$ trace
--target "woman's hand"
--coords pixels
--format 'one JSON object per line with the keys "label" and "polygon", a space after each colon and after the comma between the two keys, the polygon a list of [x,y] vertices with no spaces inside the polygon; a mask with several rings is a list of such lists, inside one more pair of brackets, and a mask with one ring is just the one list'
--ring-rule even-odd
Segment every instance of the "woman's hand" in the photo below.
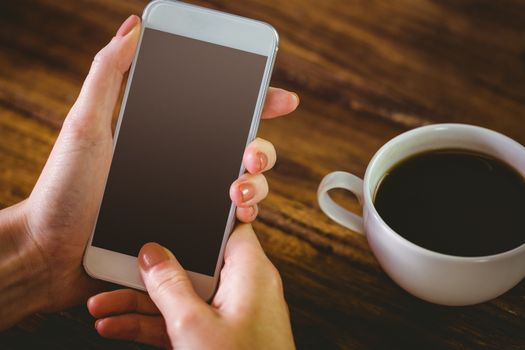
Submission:
{"label": "woman's hand", "polygon": [[284,299],[281,280],[278,272],[265,255],[250,225],[244,224],[237,227],[230,237],[225,252],[225,263],[221,272],[220,285],[210,306],[197,296],[185,271],[170,252],[155,243],[148,243],[140,250],[139,263],[141,274],[151,299],[146,294],[130,289],[119,290],[100,294],[89,299],[88,308],[92,315],[97,318],[96,329],[103,337],[141,342],[156,346],[177,349],[293,349],[294,345],[287,306]]}
{"label": "woman's hand", "polygon": [[[140,18],[131,15],[122,25],[112,40],[96,55],[78,98],[65,120],[61,131],[45,166],[29,198],[15,206],[0,211],[0,282],[0,295],[9,288],[9,298],[0,299],[0,329],[7,327],[31,312],[60,310],[85,301],[90,296],[104,289],[104,284],[88,277],[81,265],[83,251],[95,224],[96,216],[104,191],[104,183],[111,163],[113,140],[111,122],[124,74],[129,68],[136,49],[140,31]],[[275,151],[269,142],[257,139],[248,146],[243,160],[248,172],[233,184],[230,192],[233,201],[238,205],[237,216],[243,222],[251,222],[257,214],[257,203],[267,194],[267,185],[262,172],[270,168],[275,163]],[[262,118],[270,118],[289,113],[295,109],[298,103],[296,95],[281,89],[269,88]],[[24,308],[3,307],[17,299],[23,299],[28,306]],[[16,269],[16,278],[11,274]]]}

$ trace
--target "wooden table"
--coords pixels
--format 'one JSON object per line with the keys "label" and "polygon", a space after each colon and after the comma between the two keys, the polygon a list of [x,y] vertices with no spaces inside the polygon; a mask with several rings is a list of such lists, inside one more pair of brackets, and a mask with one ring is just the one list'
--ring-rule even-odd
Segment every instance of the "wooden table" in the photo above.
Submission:
{"label": "wooden table", "polygon": [[[525,349],[525,282],[493,301],[477,306],[456,308],[436,306],[416,299],[395,285],[378,266],[363,237],[339,226],[322,214],[316,202],[316,189],[322,177],[332,170],[346,170],[362,175],[370,158],[383,143],[401,132],[424,124],[440,122],[464,122],[485,126],[504,133],[525,145],[525,3],[514,1],[450,1],[250,0],[246,1],[196,0],[195,3],[267,21],[276,27],[282,37],[272,84],[298,92],[302,99],[301,107],[290,117],[263,122],[259,135],[274,142],[279,156],[278,164],[268,177],[272,193],[263,204],[255,227],[266,251],[282,273],[298,348],[325,349],[337,348],[354,349]],[[4,207],[21,200],[29,194],[48,155],[65,115],[76,97],[93,55],[109,40],[120,23],[130,13],[141,13],[146,1],[132,0],[109,1],[35,0],[0,3],[0,206]],[[97,336],[84,306],[58,314],[35,316],[0,335],[0,349],[50,348],[55,349],[144,349],[138,345],[104,340]],[[350,208],[357,210],[357,203],[342,192],[336,196]]]}

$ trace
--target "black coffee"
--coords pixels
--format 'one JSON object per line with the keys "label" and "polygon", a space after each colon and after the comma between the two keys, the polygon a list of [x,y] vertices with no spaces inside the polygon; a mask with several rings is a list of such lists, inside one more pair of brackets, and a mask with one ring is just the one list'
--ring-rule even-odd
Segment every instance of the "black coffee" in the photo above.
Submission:
{"label": "black coffee", "polygon": [[415,244],[433,251],[456,256],[482,256],[496,254],[518,247],[525,242],[525,179],[517,171],[501,161],[488,156],[463,150],[451,149],[421,153],[402,161],[389,170],[380,183],[375,195],[375,206],[382,219],[396,232]]}

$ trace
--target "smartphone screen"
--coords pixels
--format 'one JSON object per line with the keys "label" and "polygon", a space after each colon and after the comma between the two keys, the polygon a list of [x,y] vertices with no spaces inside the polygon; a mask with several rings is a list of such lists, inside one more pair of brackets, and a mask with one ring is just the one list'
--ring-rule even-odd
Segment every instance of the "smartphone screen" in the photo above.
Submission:
{"label": "smartphone screen", "polygon": [[210,276],[214,274],[231,206],[229,187],[239,174],[243,154],[249,133],[267,60],[265,56],[172,34],[145,27],[118,135],[112,163],[92,242],[94,246],[137,257],[140,247],[147,242],[158,242],[172,251],[185,269]]}

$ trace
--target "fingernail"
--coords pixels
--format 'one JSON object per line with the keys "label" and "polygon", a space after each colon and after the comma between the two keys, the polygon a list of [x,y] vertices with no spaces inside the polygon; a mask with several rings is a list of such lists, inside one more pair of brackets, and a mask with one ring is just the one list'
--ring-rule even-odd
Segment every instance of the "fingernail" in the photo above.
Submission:
{"label": "fingernail", "polygon": [[123,37],[133,30],[133,28],[138,24],[139,20],[138,16],[134,15],[131,15],[124,21],[118,30],[116,34],[116,37]]}
{"label": "fingernail", "polygon": [[140,257],[139,261],[140,265],[143,270],[147,271],[156,265],[168,260],[172,257],[170,255],[165,248],[156,243],[146,243],[142,248],[139,253],[139,257]]}
{"label": "fingernail", "polygon": [[255,206],[251,206],[250,208],[249,206],[250,213],[249,211],[249,216],[251,217],[255,216],[256,212]]}
{"label": "fingernail", "polygon": [[241,183],[238,188],[241,194],[242,200],[243,203],[253,198],[255,194],[255,190],[254,186],[250,183],[248,182],[244,182],[246,183]]}
{"label": "fingernail", "polygon": [[268,163],[268,159],[265,153],[261,152],[259,152],[257,153],[257,157],[259,164],[259,171],[263,171],[266,167]]}
{"label": "fingernail", "polygon": [[293,98],[296,105],[296,106],[299,105],[300,101],[299,95],[297,93],[293,92],[292,91]]}
{"label": "fingernail", "polygon": [[98,329],[98,324],[99,326],[100,319],[96,320],[94,325],[95,329]]}

